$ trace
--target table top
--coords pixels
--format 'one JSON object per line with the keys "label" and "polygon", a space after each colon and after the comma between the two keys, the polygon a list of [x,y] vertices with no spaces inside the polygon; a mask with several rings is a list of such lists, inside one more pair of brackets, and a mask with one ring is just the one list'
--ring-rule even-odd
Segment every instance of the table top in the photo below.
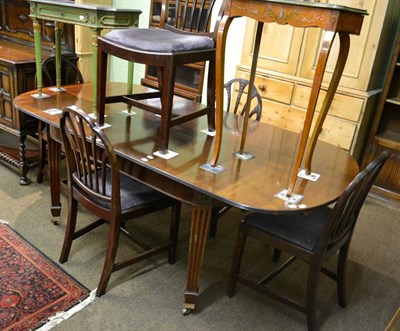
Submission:
{"label": "table top", "polygon": [[[180,185],[183,185],[225,203],[248,210],[266,212],[282,212],[294,210],[283,201],[273,196],[287,187],[293,164],[300,135],[280,128],[254,121],[250,121],[245,151],[255,154],[255,158],[248,161],[241,160],[231,155],[239,149],[241,135],[240,131],[242,118],[228,113],[224,120],[223,140],[219,164],[225,168],[221,173],[215,174],[199,168],[210,161],[214,145],[214,138],[200,132],[207,127],[205,118],[197,119],[172,128],[169,149],[180,154],[168,160],[156,156],[152,153],[158,150],[158,131],[160,118],[153,114],[134,109],[137,114],[133,116],[125,116],[120,111],[127,105],[121,104],[108,105],[105,122],[112,126],[104,129],[118,155],[143,168],[161,175]],[[301,203],[307,209],[334,202],[359,170],[357,162],[344,150],[323,142],[318,142],[313,161],[313,171],[322,175],[314,182],[299,178],[293,192],[305,196]],[[16,97],[14,101],[16,108],[53,126],[58,127],[60,115],[49,115],[45,110],[56,108],[60,109],[73,105],[88,112],[92,111],[92,86],[88,84],[65,86],[66,91],[57,94],[47,88],[43,91],[52,97],[45,99],[36,99],[30,96],[36,91],[27,92]],[[109,84],[107,95],[125,92],[126,84]],[[139,89],[147,88],[134,86]]]}
{"label": "table top", "polygon": [[287,5],[293,5],[314,8],[323,8],[332,10],[332,9],[341,11],[346,12],[352,12],[360,14],[367,15],[368,14],[366,10],[351,7],[338,4],[328,3],[324,3],[306,0],[254,0],[257,1],[266,2]]}
{"label": "table top", "polygon": [[334,4],[295,0],[225,0],[224,17],[230,17],[234,18],[243,16],[251,18],[260,22],[274,22],[278,24],[289,25],[296,27],[318,27],[324,30],[339,32],[343,31],[347,33],[359,35],[364,17],[369,14],[365,10]]}
{"label": "table top", "polygon": [[75,3],[74,1],[56,0],[26,0],[30,3],[47,5],[66,8],[76,8],[93,10],[97,10],[113,12],[142,12],[138,9],[118,8],[114,6],[109,6],[102,4],[96,4],[88,1],[81,3]]}
{"label": "table top", "polygon": [[138,18],[142,11],[138,9],[117,8],[112,6],[99,5],[87,2],[81,3],[76,3],[69,1],[37,0],[27,0],[30,5],[30,16],[34,18],[85,26],[92,28],[125,28],[139,25],[138,24]]}

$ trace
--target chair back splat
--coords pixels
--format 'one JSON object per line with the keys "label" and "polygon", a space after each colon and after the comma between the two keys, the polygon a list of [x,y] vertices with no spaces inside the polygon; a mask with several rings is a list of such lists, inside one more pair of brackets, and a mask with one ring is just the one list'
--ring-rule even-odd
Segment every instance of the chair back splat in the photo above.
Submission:
{"label": "chair back splat", "polygon": [[[389,152],[385,151],[356,176],[341,195],[333,208],[323,206],[307,211],[302,211],[273,215],[254,213],[247,215],[240,224],[233,256],[231,272],[229,279],[227,293],[229,297],[233,296],[236,290],[237,282],[244,284],[291,307],[303,312],[307,315],[308,330],[318,330],[317,315],[317,298],[319,277],[321,272],[337,282],[337,297],[340,307],[346,307],[345,282],[345,276],[349,247],[359,213],[370,189],[389,156]],[[240,269],[246,242],[248,236],[270,245],[273,250],[272,262],[278,263],[282,251],[289,255],[289,259],[280,265],[275,267],[273,271],[259,281],[252,280],[240,273]],[[306,262],[309,266],[305,304],[299,303],[288,297],[283,296],[267,284],[297,259],[301,259]],[[338,252],[336,273],[328,269],[322,264]]]}
{"label": "chair back splat", "polygon": [[[247,94],[245,94],[248,90],[249,81],[245,79],[237,78],[231,80],[224,84],[225,89],[227,94],[227,111],[236,114],[243,116],[245,115],[246,108]],[[252,118],[258,121],[261,119],[262,111],[262,100],[257,88],[253,85],[251,100],[251,106],[254,105],[254,106],[250,108],[249,114],[249,118]],[[237,96],[234,100],[232,94],[237,92]],[[233,99],[234,103],[231,104]]]}
{"label": "chair back splat", "polygon": [[[159,142],[158,147],[160,154],[168,154],[170,129],[174,126],[179,125],[199,117],[206,115],[208,130],[215,131],[215,62],[216,28],[210,33],[211,14],[216,0],[178,0],[174,1],[162,0],[159,28],[136,28],[111,31],[98,39],[97,96],[98,119],[100,126],[104,124],[105,105],[109,103],[124,102],[130,107],[135,107],[160,116]],[[106,79],[108,55],[112,55],[131,62],[144,64],[155,72],[158,80],[157,89],[149,88],[134,89],[129,88],[122,94],[114,96],[106,96]],[[208,60],[207,104],[203,105],[194,100],[186,99],[175,95],[178,91],[175,87],[177,71],[180,66],[206,62]],[[197,84],[202,84],[203,77],[199,77]]]}
{"label": "chair back splat", "polygon": [[[67,108],[63,112],[60,122],[61,133],[67,161],[68,185],[68,210],[66,231],[60,259],[61,264],[66,262],[70,253],[73,240],[78,238],[105,223],[109,223],[109,240],[104,264],[97,291],[98,296],[105,293],[112,272],[114,272],[167,250],[169,252],[168,261],[171,265],[175,262],[180,213],[180,202],[168,197],[161,193],[125,175],[119,171],[118,161],[112,145],[103,131],[82,111]],[[127,229],[125,222],[134,218],[170,207],[172,208],[169,230],[169,238],[168,242],[153,248],[131,234]],[[119,262],[115,262],[120,232],[136,244],[142,252]],[[78,203],[97,216],[98,220],[76,231],[78,208]]]}
{"label": "chair back splat", "polygon": [[173,5],[169,5],[169,10],[163,10],[161,14],[161,21],[160,27],[163,28],[172,27],[176,29],[193,33],[205,33],[209,32],[212,11],[215,0],[195,0],[191,1],[187,0],[177,0]]}

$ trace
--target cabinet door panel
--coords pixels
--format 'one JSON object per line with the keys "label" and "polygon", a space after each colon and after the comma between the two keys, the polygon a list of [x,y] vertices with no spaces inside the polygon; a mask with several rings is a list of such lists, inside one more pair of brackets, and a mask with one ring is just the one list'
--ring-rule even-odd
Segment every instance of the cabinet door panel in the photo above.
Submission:
{"label": "cabinet door panel", "polygon": [[[334,3],[367,10],[369,15],[365,16],[360,36],[351,36],[350,51],[347,61],[340,83],[343,86],[363,90],[367,90],[378,44],[380,35],[374,31],[380,31],[384,20],[387,4],[387,0],[371,0],[367,1],[351,0],[334,0],[325,0],[324,2]],[[305,54],[301,68],[300,76],[306,78],[313,79],[320,48],[325,32],[319,29],[310,29],[306,42]],[[338,54],[339,46],[339,42],[337,35],[332,48],[324,77],[324,82],[330,82]]]}
{"label": "cabinet door panel", "polygon": [[[269,24],[265,24],[263,30],[257,66],[262,68],[292,75],[296,74],[296,71],[299,60],[302,41],[304,33],[304,29],[291,27],[287,25]],[[250,66],[252,62],[254,43],[254,39],[256,31],[256,21],[249,19],[247,21],[246,33],[246,37],[242,54],[242,63]]]}
{"label": "cabinet door panel", "polygon": [[0,65],[0,122],[8,126],[12,126],[13,124],[12,98],[13,92],[12,87],[13,89],[13,83],[12,76],[8,67],[6,66]]}

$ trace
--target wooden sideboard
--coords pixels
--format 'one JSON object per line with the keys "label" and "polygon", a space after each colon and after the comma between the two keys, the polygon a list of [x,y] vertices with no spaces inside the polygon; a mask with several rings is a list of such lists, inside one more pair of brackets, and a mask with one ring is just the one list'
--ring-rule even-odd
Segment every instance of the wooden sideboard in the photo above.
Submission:
{"label": "wooden sideboard", "polygon": [[[400,13],[400,2],[396,0],[371,0],[367,1],[349,0],[320,0],[326,2],[367,10],[369,15],[365,17],[360,36],[352,37],[349,57],[337,91],[326,119],[319,139],[341,147],[353,154],[356,159],[360,161],[365,148],[371,120],[375,111],[383,85],[385,70],[388,65],[386,50],[390,45],[394,33],[392,21],[397,19],[393,13]],[[286,25],[265,25],[263,32],[263,41],[260,47],[255,83],[263,99],[263,112],[262,121],[297,132],[302,129],[316,64],[317,54],[325,33],[320,30],[313,28],[306,29],[296,28]],[[249,78],[256,23],[249,19],[246,25],[246,32],[241,62],[237,67],[236,78]],[[338,47],[331,52],[316,110],[321,108],[328,84],[331,79]]]}
{"label": "wooden sideboard", "polygon": [[[13,105],[13,100],[17,95],[35,88],[35,55],[33,43],[33,25],[30,17],[29,4],[24,0],[0,0],[0,135],[7,136],[7,144],[0,145],[0,159],[16,167],[21,173],[20,184],[26,185],[31,181],[26,177],[30,167],[35,162],[34,153],[25,150],[26,139],[37,132],[38,124],[36,120],[17,111]],[[43,59],[53,55],[53,45],[54,23],[44,21],[41,27],[43,39]],[[73,26],[65,25],[63,30],[62,45],[63,53],[69,54],[74,58],[74,31]]]}

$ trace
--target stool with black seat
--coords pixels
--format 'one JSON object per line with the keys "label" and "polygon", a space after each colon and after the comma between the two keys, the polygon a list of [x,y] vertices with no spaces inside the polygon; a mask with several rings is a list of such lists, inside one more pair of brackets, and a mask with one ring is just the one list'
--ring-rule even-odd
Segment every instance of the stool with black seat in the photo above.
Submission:
{"label": "stool with black seat", "polygon": [[[338,302],[341,307],[346,307],[345,282],[346,264],[351,240],[359,213],[371,187],[384,164],[390,155],[386,150],[355,177],[333,207],[324,206],[302,213],[291,213],[272,215],[254,213],[247,215],[240,224],[233,256],[231,273],[229,278],[227,294],[230,298],[235,294],[237,282],[238,282],[290,306],[306,314],[307,318],[308,330],[318,330],[317,315],[317,298],[319,278],[321,272],[337,282],[337,290]],[[259,281],[252,280],[245,276],[240,270],[246,242],[248,236],[270,246],[275,249],[274,259],[279,260],[280,251],[290,254],[290,258],[265,277]],[[266,286],[269,281],[273,279],[296,259],[300,259],[310,265],[308,276],[305,304],[301,304],[280,294],[271,287]],[[337,271],[333,272],[324,267],[323,263],[333,256],[338,252]]]}
{"label": "stool with black seat", "polygon": [[[215,131],[215,56],[216,32],[209,32],[211,15],[215,0],[172,1],[162,0],[160,23],[160,28],[139,28],[115,30],[98,39],[97,117],[101,126],[104,122],[105,105],[109,103],[121,102],[153,113],[160,116],[159,151],[162,155],[168,153],[170,128],[204,115],[208,117],[208,130]],[[131,62],[140,63],[157,68],[158,90],[154,90],[144,93],[114,96],[106,96],[106,86],[108,54]],[[197,102],[181,98],[178,102],[174,102],[174,95],[175,79],[177,67],[181,65],[199,63],[207,60],[209,64],[207,90],[207,105],[202,105]]]}
{"label": "stool with black seat", "polygon": [[[125,175],[119,171],[118,159],[109,140],[102,130],[82,111],[67,108],[63,112],[60,122],[61,134],[67,161],[68,185],[68,210],[65,237],[59,261],[63,263],[67,261],[73,241],[101,225],[107,223],[109,227],[109,234],[108,245],[103,269],[97,290],[97,296],[104,295],[112,272],[114,272],[167,250],[169,264],[175,263],[181,203]],[[128,220],[171,207],[171,218],[169,228],[169,238],[167,243],[152,248],[126,230],[125,224]],[[120,233],[135,243],[143,251],[132,257],[119,262],[115,262]],[[78,203],[97,216],[100,219],[76,231]]]}

